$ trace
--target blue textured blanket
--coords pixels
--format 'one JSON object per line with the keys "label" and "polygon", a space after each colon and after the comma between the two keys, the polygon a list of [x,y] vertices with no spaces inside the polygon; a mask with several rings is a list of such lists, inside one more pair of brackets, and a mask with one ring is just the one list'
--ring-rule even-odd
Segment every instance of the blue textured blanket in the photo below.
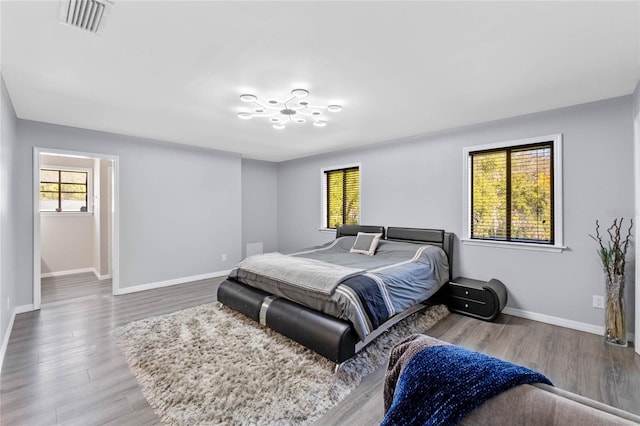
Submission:
{"label": "blue textured blanket", "polygon": [[425,348],[412,357],[400,375],[394,393],[393,401],[381,425],[455,425],[465,416],[484,402],[502,392],[521,384],[539,383],[552,384],[545,376],[532,370],[476,352],[452,345],[444,345]]}

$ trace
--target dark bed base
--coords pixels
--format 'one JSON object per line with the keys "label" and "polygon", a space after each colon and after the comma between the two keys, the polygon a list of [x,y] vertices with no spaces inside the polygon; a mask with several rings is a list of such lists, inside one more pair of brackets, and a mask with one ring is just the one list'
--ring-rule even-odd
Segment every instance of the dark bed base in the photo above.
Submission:
{"label": "dark bed base", "polygon": [[[392,317],[367,337],[365,341],[360,341],[350,322],[327,315],[286,299],[280,298],[231,279],[227,279],[220,284],[217,294],[217,301],[290,338],[334,362],[340,364],[350,358],[394,324],[414,313],[427,307],[422,304],[415,305],[407,310]],[[433,244],[442,247],[449,257],[450,266],[452,257],[453,235],[443,231],[406,228],[388,228],[387,239],[391,240]],[[365,227],[349,225],[338,229],[337,236],[356,235],[358,231],[369,232],[383,227]]]}
{"label": "dark bed base", "polygon": [[[296,341],[304,346],[337,363],[341,363],[355,355],[358,338],[350,323],[330,316],[282,298],[274,298],[269,294],[233,280],[225,280],[219,285],[217,298],[219,302],[233,309],[242,313],[279,333]],[[303,326],[313,323],[313,327]]]}

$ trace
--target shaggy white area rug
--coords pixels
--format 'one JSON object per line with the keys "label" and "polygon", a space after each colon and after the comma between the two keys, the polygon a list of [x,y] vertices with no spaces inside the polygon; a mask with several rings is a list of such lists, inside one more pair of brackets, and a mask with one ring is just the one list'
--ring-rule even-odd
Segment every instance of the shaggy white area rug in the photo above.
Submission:
{"label": "shaggy white area rug", "polygon": [[143,390],[144,395],[164,423],[168,425],[259,424],[310,424],[343,399],[360,383],[361,379],[387,361],[387,355],[391,347],[402,338],[413,333],[423,333],[449,313],[444,305],[431,307],[424,312],[415,314],[394,326],[353,358],[343,363],[338,373],[334,373],[335,364],[287,338],[218,303],[212,303],[130,323],[113,331],[113,335]]}

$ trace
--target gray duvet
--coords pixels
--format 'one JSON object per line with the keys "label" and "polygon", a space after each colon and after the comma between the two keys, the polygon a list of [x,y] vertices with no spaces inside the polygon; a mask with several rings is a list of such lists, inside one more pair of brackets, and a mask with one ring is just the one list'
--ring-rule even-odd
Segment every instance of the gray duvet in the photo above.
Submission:
{"label": "gray duvet", "polygon": [[364,275],[375,289],[376,294],[380,294],[386,309],[391,316],[425,300],[432,295],[449,279],[449,267],[447,257],[442,249],[435,246],[381,240],[374,256],[350,253],[356,237],[341,237],[323,246],[286,255],[280,254],[268,254],[252,256],[239,263],[229,276],[243,283],[336,317],[350,321],[362,340],[374,330],[360,295],[344,280],[359,274]]}

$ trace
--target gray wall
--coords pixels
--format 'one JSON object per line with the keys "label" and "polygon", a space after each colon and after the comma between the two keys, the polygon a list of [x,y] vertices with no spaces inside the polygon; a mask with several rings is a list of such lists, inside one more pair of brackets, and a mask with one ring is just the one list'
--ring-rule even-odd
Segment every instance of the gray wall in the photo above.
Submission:
{"label": "gray wall", "polygon": [[[608,224],[617,216],[634,214],[632,98],[628,96],[503,120],[371,147],[280,163],[278,169],[278,239],[280,251],[320,244],[333,238],[333,233],[319,232],[321,201],[320,169],[324,167],[361,162],[361,224],[445,228],[460,237],[463,223],[463,164],[462,151],[464,147],[558,133],[564,134],[564,242],[570,248],[561,253],[553,253],[462,245],[456,240],[454,274],[480,279],[499,278],[509,289],[509,307],[602,327],[603,311],[592,307],[592,294],[604,295],[602,272],[595,251],[595,243],[590,238],[596,218]],[[633,304],[632,285],[628,285],[628,301]],[[631,262],[628,277],[634,277],[634,262]]]}
{"label": "gray wall", "polygon": [[264,252],[276,251],[278,247],[277,236],[277,164],[263,161],[243,159],[242,164],[242,254],[246,257],[246,244],[251,243],[257,243],[262,242]]}
{"label": "gray wall", "polygon": [[[112,134],[22,120],[18,120],[18,135],[19,141],[16,160],[18,198],[16,207],[17,219],[16,227],[19,237],[16,244],[18,291],[18,304],[29,304],[32,300],[32,219],[33,208],[31,183],[33,147],[71,150],[120,156],[120,288],[176,279],[230,269],[241,257],[241,160],[239,155]],[[221,260],[222,253],[227,255],[226,262]]]}
{"label": "gray wall", "polygon": [[14,159],[17,142],[17,119],[3,80],[0,75],[0,222],[0,346],[7,336],[10,319],[15,306],[28,302],[18,302],[17,291],[16,266],[16,255],[15,251],[16,239],[15,231],[17,220],[16,211],[11,207],[15,205],[16,193]]}

